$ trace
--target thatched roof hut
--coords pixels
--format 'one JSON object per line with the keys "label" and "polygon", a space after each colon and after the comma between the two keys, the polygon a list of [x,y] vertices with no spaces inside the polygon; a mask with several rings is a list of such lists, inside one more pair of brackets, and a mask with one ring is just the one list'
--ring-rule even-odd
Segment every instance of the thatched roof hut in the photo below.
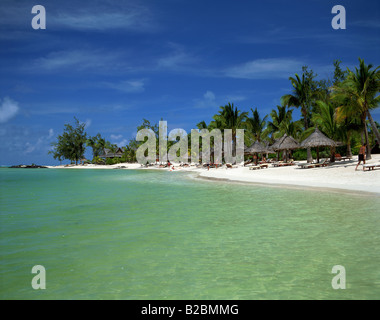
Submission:
{"label": "thatched roof hut", "polygon": [[287,135],[288,134],[284,134],[284,136],[277,140],[275,142],[271,147],[272,149],[276,151],[283,150],[291,150],[300,148],[300,144],[292,137]]}
{"label": "thatched roof hut", "polygon": [[301,143],[301,147],[303,148],[316,147],[317,149],[317,161],[319,164],[319,147],[335,147],[339,144],[338,143],[331,139],[327,137],[316,127],[314,132],[307,138],[303,141]]}
{"label": "thatched roof hut", "polygon": [[98,157],[105,158],[121,158],[124,152],[122,148],[118,147],[115,152],[114,151],[113,153],[111,149],[104,148],[104,154],[103,154]]}
{"label": "thatched roof hut", "polygon": [[337,146],[337,143],[333,140],[327,137],[316,127],[314,132],[307,138],[303,141],[301,143],[301,147],[305,148],[312,147],[318,147],[331,146],[329,147]]}
{"label": "thatched roof hut", "polygon": [[244,150],[244,153],[248,154],[261,153],[265,153],[266,151],[266,150],[265,146],[260,143],[259,141],[255,141],[252,145]]}

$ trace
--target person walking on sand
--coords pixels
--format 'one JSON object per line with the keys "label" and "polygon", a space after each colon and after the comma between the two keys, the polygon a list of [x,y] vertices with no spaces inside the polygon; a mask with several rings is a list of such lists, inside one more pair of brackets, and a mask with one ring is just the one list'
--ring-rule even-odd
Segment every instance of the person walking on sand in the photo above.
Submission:
{"label": "person walking on sand", "polygon": [[366,143],[364,143],[363,146],[360,147],[358,158],[358,163],[355,169],[355,172],[362,161],[363,161],[363,164],[365,164],[366,152]]}

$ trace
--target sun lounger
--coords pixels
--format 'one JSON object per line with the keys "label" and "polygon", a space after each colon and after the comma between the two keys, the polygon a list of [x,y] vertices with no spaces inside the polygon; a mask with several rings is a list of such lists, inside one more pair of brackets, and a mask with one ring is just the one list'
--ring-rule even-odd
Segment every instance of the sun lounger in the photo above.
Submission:
{"label": "sun lounger", "polygon": [[315,166],[318,167],[325,167],[329,165],[329,161],[330,160],[326,159],[324,160],[320,163],[316,163]]}
{"label": "sun lounger", "polygon": [[380,163],[375,163],[371,164],[364,164],[363,167],[363,171],[367,171],[365,170],[368,169],[368,171],[373,170],[377,167],[380,167]]}
{"label": "sun lounger", "polygon": [[338,161],[352,160],[352,157],[343,157],[339,154],[335,154],[335,160]]}
{"label": "sun lounger", "polygon": [[276,162],[272,163],[273,168],[274,167],[278,167],[282,165],[283,163],[281,160],[280,162]]}
{"label": "sun lounger", "polygon": [[251,166],[250,165],[249,170],[254,170],[261,169],[261,167],[259,166]]}
{"label": "sun lounger", "polygon": [[316,166],[316,164],[312,163],[304,163],[302,164],[298,164],[298,167],[302,169],[311,168],[315,168]]}

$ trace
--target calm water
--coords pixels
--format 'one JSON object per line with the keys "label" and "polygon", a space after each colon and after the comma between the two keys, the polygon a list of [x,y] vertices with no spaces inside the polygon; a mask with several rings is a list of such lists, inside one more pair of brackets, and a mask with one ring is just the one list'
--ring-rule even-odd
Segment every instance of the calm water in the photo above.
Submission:
{"label": "calm water", "polygon": [[[195,180],[182,173],[149,171],[91,170],[0,169],[0,299],[380,299],[380,199],[374,197],[305,190],[296,190]],[[33,265],[43,265],[46,269],[46,290],[33,290],[31,285]],[[331,284],[334,276],[331,272],[334,265],[343,265],[346,270],[346,290],[333,290]]]}

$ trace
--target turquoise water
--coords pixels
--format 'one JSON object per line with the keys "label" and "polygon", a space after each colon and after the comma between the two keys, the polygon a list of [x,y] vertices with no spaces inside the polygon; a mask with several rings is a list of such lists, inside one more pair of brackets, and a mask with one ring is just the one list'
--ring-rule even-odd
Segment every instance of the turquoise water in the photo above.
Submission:
{"label": "turquoise water", "polygon": [[[380,199],[370,196],[303,190],[287,189],[196,180],[183,173],[166,171],[9,169],[0,169],[0,299],[378,299],[380,295]],[[34,265],[43,265],[46,270],[46,290],[34,290],[30,284],[35,275],[30,272]],[[346,271],[346,290],[334,290],[330,284],[334,276],[331,272],[334,265],[343,265]]]}

